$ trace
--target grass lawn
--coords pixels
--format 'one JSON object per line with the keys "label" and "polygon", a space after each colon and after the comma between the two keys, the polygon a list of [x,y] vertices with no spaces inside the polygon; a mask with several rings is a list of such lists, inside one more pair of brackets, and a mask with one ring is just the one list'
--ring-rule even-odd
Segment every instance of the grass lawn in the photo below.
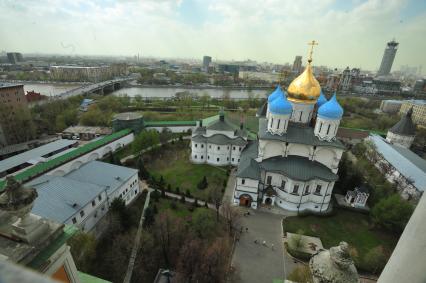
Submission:
{"label": "grass lawn", "polygon": [[329,248],[338,245],[342,240],[347,242],[356,249],[358,256],[355,260],[357,267],[364,270],[368,270],[368,266],[365,266],[364,262],[365,254],[370,250],[378,246],[382,246],[385,256],[389,257],[393,250],[398,240],[398,236],[392,234],[388,232],[376,229],[371,229],[369,225],[369,219],[367,215],[357,213],[345,210],[337,209],[336,214],[332,216],[322,217],[316,216],[290,217],[283,221],[284,231],[294,233],[301,229],[304,235],[320,237],[324,247]]}
{"label": "grass lawn", "polygon": [[[187,141],[182,142],[178,142],[144,154],[144,160],[148,171],[158,180],[159,180],[162,175],[167,185],[170,184],[173,192],[178,186],[182,194],[189,190],[191,195],[199,199],[207,200],[210,194],[211,190],[219,190],[222,192],[224,180],[227,180],[226,168],[216,167],[204,164],[192,164],[189,159],[190,153],[190,149]],[[197,184],[202,180],[203,176],[206,176],[208,184],[208,188],[201,190],[197,189]]]}
{"label": "grass lawn", "polygon": [[[192,212],[190,209],[191,205],[187,203],[181,203],[180,200],[174,200],[167,198],[160,198],[158,202],[156,203],[154,202],[153,201],[151,205],[156,205],[159,213],[167,211],[171,212],[174,215],[182,218],[186,218],[192,214]],[[215,212],[213,210],[202,207],[200,207],[196,209],[198,209],[207,210],[211,212],[213,216],[215,216]],[[176,207],[174,209],[171,203],[175,203]]]}

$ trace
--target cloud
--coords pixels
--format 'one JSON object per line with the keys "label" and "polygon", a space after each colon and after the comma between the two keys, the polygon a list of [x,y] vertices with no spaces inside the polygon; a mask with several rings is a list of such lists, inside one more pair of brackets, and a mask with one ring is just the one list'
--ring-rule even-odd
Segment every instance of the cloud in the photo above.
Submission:
{"label": "cloud", "polygon": [[73,53],[70,49],[65,50],[60,43],[74,45],[76,54],[132,55],[138,53],[147,56],[198,58],[207,54],[220,59],[250,59],[280,63],[291,62],[295,55],[307,56],[307,42],[315,38],[321,44],[316,48],[314,58],[316,64],[341,67],[349,66],[366,68],[373,70],[378,68],[386,42],[394,37],[401,42],[395,64],[406,64],[417,65],[426,63],[424,58],[426,23],[425,11],[419,11],[416,15],[401,22],[401,11],[417,3],[410,0],[356,0],[352,1],[334,0],[317,1],[313,0],[286,1],[272,0],[158,0],[84,1],[46,0],[34,2],[29,0],[13,1],[0,1],[0,19],[2,44],[0,49],[27,52]]}

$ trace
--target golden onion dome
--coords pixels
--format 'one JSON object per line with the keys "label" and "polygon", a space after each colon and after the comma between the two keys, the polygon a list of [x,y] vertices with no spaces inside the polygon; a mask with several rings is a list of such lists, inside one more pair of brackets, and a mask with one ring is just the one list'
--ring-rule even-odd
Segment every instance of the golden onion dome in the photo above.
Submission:
{"label": "golden onion dome", "polygon": [[297,78],[292,81],[287,90],[288,96],[288,100],[295,102],[304,103],[315,103],[319,96],[321,92],[321,88],[319,83],[314,76],[312,70],[311,64],[308,60],[308,64],[302,74],[300,74]]}

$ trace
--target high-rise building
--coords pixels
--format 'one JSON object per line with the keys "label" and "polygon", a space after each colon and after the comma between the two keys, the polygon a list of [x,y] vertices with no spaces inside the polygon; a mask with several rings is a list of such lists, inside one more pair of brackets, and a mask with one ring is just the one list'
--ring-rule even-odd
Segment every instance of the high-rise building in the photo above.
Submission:
{"label": "high-rise building", "polygon": [[399,43],[394,40],[388,42],[386,47],[384,53],[379,70],[377,74],[379,76],[385,76],[389,74],[391,70],[392,66],[397,50]]}
{"label": "high-rise building", "polygon": [[212,61],[212,57],[210,56],[204,56],[203,59],[203,71],[208,72],[210,64]]}
{"label": "high-rise building", "polygon": [[300,73],[300,72],[302,68],[302,56],[296,56],[292,67],[292,71],[296,73]]}
{"label": "high-rise building", "polygon": [[11,52],[6,54],[8,55],[7,56],[9,63],[14,64],[18,64],[16,63],[21,62],[23,61],[23,57],[21,53]]}

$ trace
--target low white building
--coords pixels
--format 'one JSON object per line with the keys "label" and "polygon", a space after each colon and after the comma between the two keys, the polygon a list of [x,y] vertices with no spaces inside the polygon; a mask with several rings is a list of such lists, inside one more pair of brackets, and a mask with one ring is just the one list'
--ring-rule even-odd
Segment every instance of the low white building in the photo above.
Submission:
{"label": "low white building", "polygon": [[44,175],[26,184],[25,186],[35,188],[39,196],[36,200],[31,213],[66,224],[75,225],[85,231],[89,231],[93,229],[97,223],[107,212],[112,201],[116,198],[122,198],[127,205],[139,195],[140,191],[137,170],[98,161],[92,161],[83,165],[79,168],[63,176]]}
{"label": "low white building", "polygon": [[[399,145],[390,143],[382,137],[375,135],[371,135],[368,140],[373,144],[373,149],[377,151],[378,155],[378,160],[372,160],[377,168],[381,171],[390,182],[395,183],[399,192],[404,199],[410,199],[419,200],[426,188],[426,161],[407,148]],[[371,159],[372,154],[369,154],[370,158]]]}
{"label": "low white building", "polygon": [[212,122],[208,125],[204,127],[201,120],[197,128],[193,132],[191,140],[191,161],[194,163],[201,164],[205,163],[218,166],[233,165],[237,165],[240,161],[240,156],[247,143],[247,132],[244,130],[242,124],[239,129],[226,120],[224,112],[221,111],[218,119]]}

